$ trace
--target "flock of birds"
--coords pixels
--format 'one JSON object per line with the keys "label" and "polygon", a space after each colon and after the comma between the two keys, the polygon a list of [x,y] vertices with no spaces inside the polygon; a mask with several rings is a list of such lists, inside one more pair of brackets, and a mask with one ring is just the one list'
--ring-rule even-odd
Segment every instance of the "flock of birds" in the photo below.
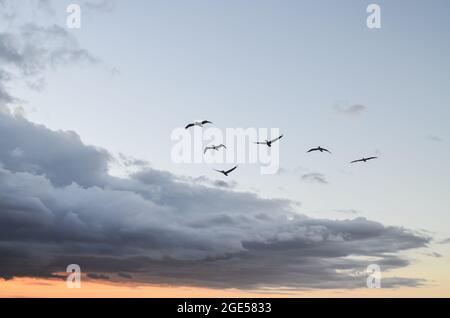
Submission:
{"label": "flock of birds", "polygon": [[[270,148],[272,144],[278,141],[284,137],[284,135],[280,135],[280,136],[274,139],[270,140],[258,141],[254,142],[255,144],[264,145]],[[197,126],[202,127],[207,124],[212,124],[214,123],[208,120],[204,120],[202,121],[197,121],[189,124],[184,128],[187,129]],[[223,148],[227,149],[223,143],[219,145],[215,145],[207,146],[204,150],[204,154],[209,151],[213,150],[214,151],[218,151]],[[222,174],[227,177],[228,177],[230,173],[236,170],[239,166],[236,166],[231,169],[227,170],[220,170],[212,169],[215,171]],[[362,162],[366,163],[366,162],[371,160],[378,159],[378,157],[373,156],[371,157],[363,158],[349,162],[352,164]],[[325,152],[332,153],[327,149],[320,146],[319,147],[308,150],[307,153],[317,152],[321,152],[321,153]]]}

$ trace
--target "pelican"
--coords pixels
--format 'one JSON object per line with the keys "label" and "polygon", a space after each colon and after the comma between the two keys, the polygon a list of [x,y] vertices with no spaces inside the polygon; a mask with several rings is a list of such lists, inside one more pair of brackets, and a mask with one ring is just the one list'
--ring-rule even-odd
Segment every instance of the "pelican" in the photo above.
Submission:
{"label": "pelican", "polygon": [[327,152],[331,154],[331,153],[328,149],[322,148],[320,145],[319,147],[310,149],[310,150],[306,152],[309,153],[317,151],[323,152]]}
{"label": "pelican", "polygon": [[378,157],[367,157],[369,158],[364,158],[357,160],[352,161],[351,163],[366,162],[370,160],[378,159]]}
{"label": "pelican", "polygon": [[213,169],[216,171],[223,174],[228,177],[228,176],[230,173],[238,168],[238,166],[235,166],[235,167],[231,169],[226,171],[224,170],[219,170]]}
{"label": "pelican", "polygon": [[227,149],[225,145],[223,144],[221,144],[216,146],[214,145],[209,146],[204,149],[204,153],[205,153],[209,150],[212,150],[217,151],[222,148],[223,148]]}
{"label": "pelican", "polygon": [[268,145],[266,146],[271,147],[273,143],[279,140],[285,136],[283,135],[280,136],[272,140],[266,140],[263,142],[255,142],[255,144],[259,144]]}
{"label": "pelican", "polygon": [[203,127],[206,124],[213,124],[212,122],[207,120],[202,120],[204,121],[197,121],[193,123],[188,124],[185,128],[186,129],[188,129],[195,126]]}

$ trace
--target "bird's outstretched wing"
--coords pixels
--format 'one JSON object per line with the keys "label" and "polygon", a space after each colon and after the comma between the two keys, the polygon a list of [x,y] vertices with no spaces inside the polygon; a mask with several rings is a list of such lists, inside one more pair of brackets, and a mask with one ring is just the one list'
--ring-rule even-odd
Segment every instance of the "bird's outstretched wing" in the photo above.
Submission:
{"label": "bird's outstretched wing", "polygon": [[307,153],[309,153],[314,152],[319,150],[317,148],[313,148],[307,151]]}
{"label": "bird's outstretched wing", "polygon": [[209,150],[215,149],[212,147],[207,147],[204,149],[204,153],[205,153]]}
{"label": "bird's outstretched wing", "polygon": [[266,142],[253,142],[256,144],[264,144],[265,146]]}
{"label": "bird's outstretched wing", "polygon": [[226,170],[226,174],[228,174],[237,169],[238,167],[239,166],[235,166],[235,167],[227,171]]}
{"label": "bird's outstretched wing", "polygon": [[277,141],[284,137],[284,135],[280,135],[280,136],[270,141],[272,142],[272,143]]}
{"label": "bird's outstretched wing", "polygon": [[367,157],[369,158],[365,158],[353,161],[350,163],[364,162],[375,159],[378,159],[378,157]]}
{"label": "bird's outstretched wing", "polygon": [[332,152],[327,149],[323,148],[324,151],[330,153],[331,155]]}
{"label": "bird's outstretched wing", "polygon": [[224,171],[213,169],[215,171],[223,174],[224,172]]}
{"label": "bird's outstretched wing", "polygon": [[205,120],[203,122],[202,120],[202,125],[209,124],[213,124],[211,121]]}
{"label": "bird's outstretched wing", "polygon": [[187,129],[188,129],[194,126],[194,124],[192,123],[190,124],[189,124],[184,128]]}
{"label": "bird's outstretched wing", "polygon": [[221,144],[216,147],[218,149],[223,148],[227,149],[227,147],[223,144]]}

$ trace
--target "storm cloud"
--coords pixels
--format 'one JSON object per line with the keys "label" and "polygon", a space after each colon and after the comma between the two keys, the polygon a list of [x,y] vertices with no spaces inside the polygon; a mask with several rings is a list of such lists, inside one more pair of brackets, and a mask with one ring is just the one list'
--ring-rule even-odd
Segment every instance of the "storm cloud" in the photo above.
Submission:
{"label": "storm cloud", "polygon": [[[269,287],[302,288],[355,288],[365,286],[365,268],[374,261],[386,271],[408,265],[409,261],[397,255],[402,251],[426,246],[430,238],[402,228],[387,226],[363,218],[341,221],[311,218],[297,213],[291,201],[280,199],[263,199],[252,193],[208,186],[171,173],[145,167],[125,179],[108,175],[108,164],[113,157],[105,150],[83,144],[76,133],[50,130],[4,110],[0,114],[0,276],[7,279],[18,276],[52,277],[72,263],[79,264],[84,272],[90,273],[90,277],[118,277],[117,273],[129,273],[137,283],[164,283],[210,287],[261,288]],[[424,282],[414,279],[387,279],[384,286],[419,285]]]}

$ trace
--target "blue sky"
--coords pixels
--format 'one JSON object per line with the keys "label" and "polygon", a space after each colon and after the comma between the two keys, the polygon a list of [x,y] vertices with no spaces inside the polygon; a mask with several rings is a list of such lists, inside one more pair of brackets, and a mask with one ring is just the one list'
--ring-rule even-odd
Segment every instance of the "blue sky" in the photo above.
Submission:
{"label": "blue sky", "polygon": [[[189,175],[210,174],[210,167],[173,165],[170,159],[170,132],[196,118],[210,118],[220,127],[280,127],[287,137],[281,148],[282,167],[289,170],[289,176],[260,176],[256,166],[248,166],[236,179],[244,187],[260,189],[264,196],[288,196],[302,202],[305,212],[331,212],[335,209],[356,209],[371,217],[382,217],[390,223],[417,226],[429,225],[444,235],[450,220],[448,195],[450,170],[446,164],[448,154],[450,82],[449,5],[447,1],[411,1],[406,6],[403,2],[381,1],[382,30],[369,30],[365,25],[367,1],[284,1],[281,5],[272,1],[229,1],[225,3],[206,1],[136,1],[132,4],[118,1],[112,12],[89,11],[84,13],[81,30],[72,31],[86,48],[104,62],[98,67],[71,68],[48,74],[48,87],[42,92],[24,91],[21,96],[33,101],[30,118],[54,128],[76,130],[86,142],[148,160],[156,166]],[[301,184],[297,167],[326,175],[329,185]],[[346,116],[335,112],[335,104],[347,105],[362,104],[366,109],[360,116]],[[349,167],[348,161],[367,155],[381,154],[382,160],[366,167]],[[335,156],[305,156],[304,150],[318,145],[326,146],[333,150]],[[63,25],[65,18],[65,4],[57,3],[58,21]],[[111,77],[110,68],[117,68],[120,74]],[[429,136],[440,137],[441,142],[431,141]],[[429,212],[437,217],[430,221]]]}
{"label": "blue sky", "polygon": [[[242,190],[259,191],[260,196],[287,198],[301,202],[299,212],[319,218],[353,218],[335,210],[357,210],[360,216],[390,224],[431,231],[440,240],[450,236],[450,167],[448,163],[450,126],[450,3],[446,1],[141,1],[116,1],[113,10],[83,9],[81,30],[71,30],[82,46],[102,61],[94,66],[74,66],[47,72],[45,90],[33,91],[18,82],[10,89],[22,99],[29,119],[54,129],[75,130],[84,142],[149,161],[154,167],[194,177],[203,175],[216,177],[210,165],[175,165],[170,158],[172,130],[195,119],[206,118],[223,128],[232,127],[280,128],[286,137],[281,144],[281,165],[284,172],[278,175],[261,176],[257,165],[243,166],[233,178]],[[366,27],[366,6],[373,2],[381,5],[382,29],[372,31]],[[64,26],[68,1],[57,1],[51,21]],[[300,176],[307,173],[322,173],[329,184],[313,184],[302,181]],[[336,106],[364,105],[364,110],[358,114],[344,114],[337,111]],[[381,159],[366,165],[348,165],[351,160],[370,155],[378,155]],[[320,145],[329,148],[334,155],[320,154],[306,155],[306,150]],[[441,253],[449,252],[448,246],[435,247]],[[43,14],[36,18],[43,21],[49,17]]]}

